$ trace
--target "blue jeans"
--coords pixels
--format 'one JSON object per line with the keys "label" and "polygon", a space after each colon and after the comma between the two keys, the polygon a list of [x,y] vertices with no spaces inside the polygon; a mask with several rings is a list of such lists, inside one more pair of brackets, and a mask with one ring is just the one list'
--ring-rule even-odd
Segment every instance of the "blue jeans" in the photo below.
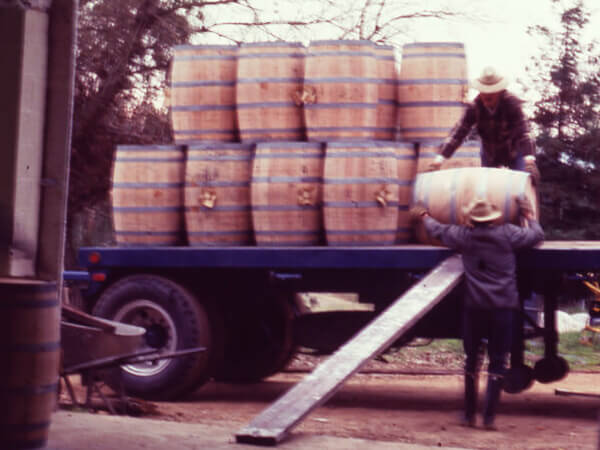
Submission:
{"label": "blue jeans", "polygon": [[505,374],[508,354],[511,348],[513,318],[515,311],[511,309],[496,309],[490,310],[465,307],[463,318],[463,344],[466,357],[465,372],[473,374],[478,372],[481,364],[480,357],[483,339],[487,339],[487,346],[489,362],[488,373],[502,377]]}

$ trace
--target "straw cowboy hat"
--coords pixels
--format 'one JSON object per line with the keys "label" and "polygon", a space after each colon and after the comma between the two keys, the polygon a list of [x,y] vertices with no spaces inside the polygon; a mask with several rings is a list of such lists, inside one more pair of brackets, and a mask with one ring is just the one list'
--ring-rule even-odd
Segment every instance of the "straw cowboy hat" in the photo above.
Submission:
{"label": "straw cowboy hat", "polygon": [[476,199],[471,202],[471,204],[464,209],[465,214],[471,221],[476,222],[488,222],[493,221],[501,217],[502,215],[501,211],[494,205],[490,203],[484,199]]}
{"label": "straw cowboy hat", "polygon": [[476,89],[482,93],[496,93],[506,89],[508,83],[508,79],[497,72],[495,68],[489,66],[484,68],[479,78],[472,81],[472,86]]}

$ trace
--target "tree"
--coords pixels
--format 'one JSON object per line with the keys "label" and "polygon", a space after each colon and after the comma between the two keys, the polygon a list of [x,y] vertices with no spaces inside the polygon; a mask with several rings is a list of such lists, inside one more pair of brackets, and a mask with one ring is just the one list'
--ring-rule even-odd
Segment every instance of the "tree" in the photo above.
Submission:
{"label": "tree", "polygon": [[584,45],[581,36],[589,17],[582,0],[564,2],[552,0],[553,5],[560,15],[560,29],[557,33],[541,25],[529,31],[544,38],[548,47],[534,62],[533,67],[528,68],[533,80],[532,88],[539,93],[539,100],[535,103],[532,119],[538,130],[537,144],[539,149],[538,159],[542,178],[540,193],[542,223],[547,231],[547,238],[560,239],[600,239],[600,216],[598,212],[600,181],[597,168],[600,161],[598,149],[600,141],[600,77],[597,70],[599,60],[594,43]]}

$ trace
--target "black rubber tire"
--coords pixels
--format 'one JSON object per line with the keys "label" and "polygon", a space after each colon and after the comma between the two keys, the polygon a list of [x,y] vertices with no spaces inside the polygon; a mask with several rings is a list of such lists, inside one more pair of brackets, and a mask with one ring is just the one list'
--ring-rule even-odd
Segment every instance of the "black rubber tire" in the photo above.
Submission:
{"label": "black rubber tire", "polygon": [[[206,351],[183,357],[174,358],[157,363],[159,367],[146,370],[144,365],[123,366],[113,373],[119,375],[127,394],[145,399],[158,400],[169,400],[177,398],[203,384],[212,376],[216,363],[222,356],[223,347],[222,336],[222,320],[208,299],[203,298],[201,302],[185,288],[165,278],[154,275],[134,275],[123,278],[107,289],[100,297],[93,309],[93,314],[102,317],[142,326],[147,329],[146,342],[148,346],[172,351],[205,346]],[[114,389],[119,388],[119,377],[113,376],[105,381]],[[147,313],[156,314],[160,320],[155,320],[152,325]],[[152,342],[152,334],[163,337]],[[161,345],[165,340],[168,344]],[[149,328],[154,328],[151,334]]]}
{"label": "black rubber tire", "polygon": [[215,380],[236,383],[247,383],[256,382],[282,370],[295,353],[293,326],[294,315],[291,301],[285,295],[267,294],[260,298],[251,299],[238,303],[230,309],[230,314],[224,313],[226,334],[224,356],[222,363],[215,376]]}
{"label": "black rubber tire", "polygon": [[555,356],[545,357],[537,361],[534,367],[533,371],[535,379],[541,383],[549,383],[561,380],[569,374],[569,365],[566,359],[560,356],[554,355]]}
{"label": "black rubber tire", "polygon": [[521,364],[510,368],[507,372],[504,379],[503,390],[508,393],[515,394],[522,392],[532,386],[534,381],[533,369],[525,364]]}

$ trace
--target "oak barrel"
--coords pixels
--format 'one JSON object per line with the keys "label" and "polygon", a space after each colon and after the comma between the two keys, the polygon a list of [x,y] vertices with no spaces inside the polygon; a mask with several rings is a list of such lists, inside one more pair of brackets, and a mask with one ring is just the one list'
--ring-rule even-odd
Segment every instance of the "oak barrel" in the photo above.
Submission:
{"label": "oak barrel", "polygon": [[398,218],[395,244],[406,244],[413,240],[413,231],[409,211],[412,199],[414,182],[415,180],[417,165],[417,156],[415,144],[403,142],[391,142],[390,146],[395,149],[397,161],[398,183]]}
{"label": "oak barrel", "polygon": [[247,245],[251,243],[252,237],[250,201],[250,184],[252,161],[254,146],[248,143],[201,143],[188,146],[185,171],[185,186],[184,190],[185,218],[188,242],[191,246],[214,245]]}
{"label": "oak barrel", "polygon": [[396,238],[398,222],[398,199],[399,195],[398,172],[398,160],[393,142],[377,141],[338,142],[326,142],[326,154],[324,168],[323,193],[323,210],[327,244],[332,246],[393,245]]}
{"label": "oak barrel", "polygon": [[356,40],[327,40],[310,42],[306,57],[303,101],[308,141],[319,141],[353,139],[374,139],[378,98],[378,88],[377,81],[378,71],[373,46],[370,41]]}
{"label": "oak barrel", "polygon": [[56,283],[34,280],[1,278],[0,283],[0,356],[2,363],[0,379],[0,448],[37,448],[45,446],[52,414],[56,404],[59,379],[60,349],[60,307]]}
{"label": "oak barrel", "polygon": [[322,208],[322,188],[324,153],[323,144],[314,142],[283,142],[279,143],[261,143],[257,144],[253,167],[251,193],[253,227],[257,245],[301,246],[316,245],[322,242],[323,229]]}
{"label": "oak barrel", "polygon": [[300,42],[261,42],[241,44],[238,56],[236,91],[236,108],[241,142],[276,141],[305,141],[304,119],[300,97],[303,85],[305,48]]}
{"label": "oak barrel", "polygon": [[464,101],[468,89],[467,70],[465,51],[463,43],[412,43],[403,46],[400,74],[398,84],[398,117],[401,137],[405,140],[418,141],[422,139],[446,138],[456,123],[461,117],[465,108]]}
{"label": "oak barrel", "polygon": [[183,228],[183,181],[185,158],[184,147],[175,145],[131,146],[125,145],[117,147],[114,157],[111,191],[114,231],[116,244],[128,246],[165,246],[179,244]]}
{"label": "oak barrel", "polygon": [[375,139],[382,140],[395,140],[397,132],[397,82],[398,76],[396,66],[393,46],[387,45],[374,45],[374,51],[377,65],[378,75],[378,102],[376,112],[376,120]]}
{"label": "oak barrel", "polygon": [[[431,216],[442,223],[451,224],[468,224],[468,218],[464,210],[474,199],[486,199],[499,208],[502,213],[499,223],[511,222],[517,224],[519,220],[519,212],[516,200],[517,196],[529,199],[534,209],[534,216],[538,216],[537,194],[530,176],[527,172],[496,168],[482,167],[466,167],[418,174],[415,181],[413,196],[413,203],[423,204],[428,210]],[[419,227],[417,231],[417,239],[424,243],[437,243],[428,237],[423,228]]]}
{"label": "oak barrel", "polygon": [[[442,170],[446,169],[466,167],[481,167],[481,162],[480,149],[481,145],[479,141],[464,141],[451,157],[443,162],[441,168]],[[439,148],[443,141],[439,140],[426,140],[418,143],[419,152],[418,153],[418,162],[417,173],[428,172],[430,165],[439,153]]]}
{"label": "oak barrel", "polygon": [[173,48],[173,58],[171,68],[170,111],[175,143],[183,143],[195,140],[214,141],[238,141],[235,105],[235,84],[237,72],[237,59],[238,47],[229,45],[180,45]]}

